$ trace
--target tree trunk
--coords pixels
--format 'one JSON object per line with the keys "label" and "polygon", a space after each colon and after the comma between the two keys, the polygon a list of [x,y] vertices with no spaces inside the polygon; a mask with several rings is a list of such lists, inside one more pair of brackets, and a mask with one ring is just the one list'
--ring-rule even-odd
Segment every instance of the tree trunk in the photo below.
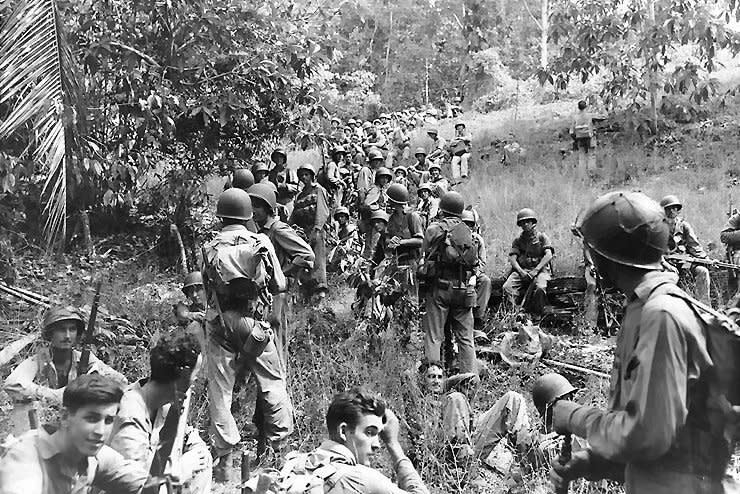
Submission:
{"label": "tree trunk", "polygon": [[386,49],[385,60],[385,76],[384,85],[387,91],[388,88],[389,76],[389,60],[391,48],[391,40],[393,33],[393,12],[392,7],[389,11],[389,31]]}
{"label": "tree trunk", "polygon": [[181,270],[183,275],[187,275],[189,271],[188,270],[187,256],[181,234],[177,225],[173,223],[170,226],[170,230],[171,234],[175,237],[180,252],[180,256]]}
{"label": "tree trunk", "polygon": [[[650,110],[651,130],[654,135],[657,134],[658,127],[657,108],[657,87],[655,71],[653,67],[654,59],[651,52],[648,51],[646,57],[648,80],[648,84],[650,96]],[[655,9],[654,0],[647,0],[648,28],[652,28],[655,24]]]}
{"label": "tree trunk", "polygon": [[541,58],[540,62],[543,69],[547,67],[548,63],[548,49],[549,27],[549,0],[541,0]]}
{"label": "tree trunk", "polygon": [[425,59],[425,104],[428,105],[429,103],[429,66],[428,59]]}
{"label": "tree trunk", "polygon": [[91,237],[90,223],[89,216],[87,211],[80,211],[80,218],[82,229],[83,240],[88,256],[92,256],[94,252],[94,248]]}

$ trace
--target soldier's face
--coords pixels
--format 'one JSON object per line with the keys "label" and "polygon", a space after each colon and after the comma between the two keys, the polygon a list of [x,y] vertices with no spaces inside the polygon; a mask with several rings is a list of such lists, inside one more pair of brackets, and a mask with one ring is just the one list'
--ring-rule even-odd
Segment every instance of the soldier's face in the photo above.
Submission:
{"label": "soldier's face", "polygon": [[671,206],[664,209],[666,215],[668,219],[674,219],[679,215],[681,208],[682,207],[676,206]]}
{"label": "soldier's face", "polygon": [[301,171],[298,175],[299,180],[305,185],[309,185],[311,184],[313,180],[313,176],[310,172],[306,171]]}
{"label": "soldier's face", "polygon": [[195,285],[188,288],[187,293],[188,300],[193,304],[197,304],[205,307],[207,302],[206,297],[205,291],[203,285]]}
{"label": "soldier's face", "polygon": [[74,411],[65,409],[62,416],[61,424],[67,435],[72,450],[85,457],[95,456],[105,443],[110,435],[119,406],[117,402],[110,404],[93,404],[83,406]]}
{"label": "soldier's face", "polygon": [[436,394],[441,394],[443,391],[443,370],[439,366],[433,365],[427,369],[424,375],[424,379],[426,387],[431,393]]}
{"label": "soldier's face", "polygon": [[56,323],[51,333],[51,339],[50,343],[53,348],[63,350],[68,350],[73,347],[77,336],[77,324],[72,321],[61,321]]}
{"label": "soldier's face", "polygon": [[387,176],[383,175],[383,176],[377,178],[377,183],[380,187],[384,187],[388,184],[389,180]]}
{"label": "soldier's face", "polygon": [[340,429],[344,426],[345,445],[354,455],[358,464],[368,465],[372,456],[376,454],[380,449],[380,443],[379,436],[383,428],[382,418],[374,414],[367,414],[362,416],[354,429],[350,429],[347,424],[340,425]]}
{"label": "soldier's face", "polygon": [[532,220],[525,220],[521,222],[520,221],[520,226],[524,232],[531,233],[535,228],[536,222]]}
{"label": "soldier's face", "polygon": [[386,230],[387,225],[386,222],[380,220],[376,220],[373,224],[373,227],[377,233],[384,233]]}
{"label": "soldier's face", "polygon": [[[267,208],[257,205],[253,204],[253,217],[255,222],[260,225],[264,225],[266,222],[269,216]],[[252,203],[257,202],[256,200]]]}
{"label": "soldier's face", "polygon": [[423,164],[425,161],[425,155],[423,154],[416,154],[415,156],[417,160],[420,164]]}
{"label": "soldier's face", "polygon": [[418,195],[422,200],[426,200],[429,196],[429,191],[425,190],[420,190],[419,192],[418,190]]}
{"label": "soldier's face", "polygon": [[344,214],[341,214],[337,216],[337,220],[340,226],[344,226],[347,225],[348,221],[348,217]]}
{"label": "soldier's face", "polygon": [[283,168],[286,162],[286,161],[285,157],[281,154],[275,154],[272,159],[275,164],[279,169]]}
{"label": "soldier's face", "polygon": [[433,177],[431,178],[436,179],[440,177],[440,172],[438,169],[434,168],[430,170],[430,177]]}

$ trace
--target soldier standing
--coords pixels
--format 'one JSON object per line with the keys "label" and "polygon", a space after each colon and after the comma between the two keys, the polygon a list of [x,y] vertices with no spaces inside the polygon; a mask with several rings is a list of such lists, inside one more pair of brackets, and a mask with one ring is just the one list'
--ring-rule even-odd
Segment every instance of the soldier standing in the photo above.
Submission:
{"label": "soldier standing", "polygon": [[330,216],[328,192],[315,181],[316,177],[316,172],[313,166],[305,163],[298,168],[298,178],[305,185],[296,198],[294,204],[294,209],[289,222],[302,228],[315,255],[314,267],[312,273],[312,280],[315,286],[315,294],[317,299],[321,300],[325,298],[327,289],[326,266],[327,257],[325,225]]}
{"label": "soldier standing", "polygon": [[677,275],[663,269],[662,257],[669,249],[670,228],[662,207],[640,192],[610,192],[592,203],[576,227],[603,282],[622,291],[628,298],[617,342],[607,410],[557,399],[552,405],[554,428],[560,433],[570,433],[587,439],[590,448],[574,453],[566,465],[554,464],[551,479],[557,489],[575,478],[584,477],[590,480],[605,478],[623,478],[626,493],[736,493],[740,487],[726,473],[734,447],[726,436],[728,420],[738,420],[717,410],[712,390],[716,384],[705,321],[687,295],[676,286]]}
{"label": "soldier standing", "polygon": [[446,177],[441,175],[441,165],[433,162],[429,166],[429,179],[428,183],[433,187],[432,191],[435,196],[441,198],[450,188],[450,184]]}
{"label": "soldier standing", "polygon": [[293,200],[298,191],[298,181],[297,176],[293,171],[286,168],[287,156],[285,149],[281,148],[277,148],[271,154],[271,161],[274,163],[268,175],[270,181],[276,186],[277,192],[277,201],[280,206],[280,218],[286,222],[293,210]]}
{"label": "soldier standing", "polygon": [[[663,208],[669,223],[670,231],[669,244],[669,254],[687,254],[698,259],[706,259],[707,255],[703,249],[692,227],[680,214],[683,206],[676,195],[667,195],[661,200],[660,204]],[[695,282],[695,296],[705,304],[710,305],[710,274],[707,267],[699,264],[692,264],[679,268],[688,271],[693,275]]]}
{"label": "soldier standing", "polygon": [[472,135],[466,132],[465,122],[457,122],[455,125],[455,135],[450,144],[450,154],[452,155],[451,164],[451,172],[453,180],[461,178],[467,178],[469,172],[470,148],[472,140]]}
{"label": "soldier standing", "polygon": [[433,186],[427,182],[423,182],[418,187],[417,192],[419,200],[417,204],[417,210],[422,220],[422,225],[425,230],[429,225],[438,216],[439,199],[432,194]]}
{"label": "soldier standing", "polygon": [[[546,287],[552,275],[551,262],[554,254],[554,250],[547,235],[536,230],[537,220],[534,210],[525,207],[517,213],[517,224],[522,230],[521,235],[514,240],[509,255],[509,259],[512,269],[503,287],[513,307],[517,307],[519,297],[525,297],[521,302],[525,303],[531,301],[532,312],[536,315],[541,315],[547,303]],[[531,300],[526,300],[527,294],[531,294]]]}
{"label": "soldier standing", "polygon": [[462,221],[472,230],[473,239],[478,255],[478,265],[476,269],[476,305],[473,312],[475,331],[483,331],[485,324],[485,318],[492,289],[490,277],[485,273],[485,269],[487,262],[487,254],[484,240],[478,231],[478,226],[475,213],[471,210],[466,209],[462,215]]}
{"label": "soldier standing", "polygon": [[477,267],[477,252],[474,248],[470,229],[460,220],[464,209],[464,200],[458,192],[449,192],[440,199],[440,218],[427,228],[423,242],[424,264],[420,272],[428,286],[426,292],[424,323],[425,331],[425,354],[427,362],[439,365],[441,361],[441,345],[444,338],[445,325],[449,321],[459,349],[458,363],[460,372],[476,372],[477,364],[476,360],[473,335],[474,327],[472,311],[476,301],[475,282],[475,271]]}

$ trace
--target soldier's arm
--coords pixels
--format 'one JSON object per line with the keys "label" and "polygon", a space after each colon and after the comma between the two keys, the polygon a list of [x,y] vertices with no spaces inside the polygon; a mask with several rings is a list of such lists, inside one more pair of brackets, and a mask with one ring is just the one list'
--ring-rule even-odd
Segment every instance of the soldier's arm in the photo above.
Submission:
{"label": "soldier's arm", "polygon": [[693,229],[689,223],[684,222],[684,239],[687,251],[691,256],[699,258],[706,258],[707,256],[706,252],[703,249]]}
{"label": "soldier's arm", "polygon": [[687,412],[688,362],[688,343],[678,320],[683,317],[694,317],[661,296],[662,307],[650,300],[644,307],[639,327],[650,329],[640,332],[639,342],[628,360],[622,361],[620,372],[624,379],[629,379],[632,383],[630,395],[623,397],[621,401],[627,404],[624,410],[605,411],[571,402],[559,402],[555,404],[553,422],[557,430],[567,430],[587,440],[596,454],[610,461],[623,462],[637,462],[654,460],[665,454],[674,442],[678,430],[684,426]]}
{"label": "soldier's arm", "polygon": [[535,268],[535,273],[540,273],[551,261],[553,257],[553,250],[551,247],[545,249],[545,254],[541,260]]}
{"label": "soldier's arm", "polygon": [[63,388],[59,389],[54,389],[38,384],[34,382],[38,371],[38,357],[32,356],[20,363],[7,378],[4,383],[3,388],[12,398],[17,399],[25,398],[34,400],[39,399],[45,399],[53,403],[61,404],[62,400]]}
{"label": "soldier's arm", "polygon": [[325,224],[329,217],[330,213],[327,196],[325,189],[321,188],[318,191],[317,196],[316,213],[315,218],[314,229],[319,230],[323,229]]}
{"label": "soldier's arm", "polygon": [[315,256],[313,251],[309,245],[288,225],[282,224],[275,228],[276,243],[283,249],[290,261],[291,267],[286,270],[284,274],[288,276],[296,270],[305,268],[309,269],[313,268],[315,260]]}
{"label": "soldier's arm", "polygon": [[410,212],[409,224],[409,228],[410,238],[401,240],[398,246],[403,246],[404,248],[415,249],[421,248],[423,243],[424,235],[421,223],[421,220],[418,214],[414,212]]}
{"label": "soldier's arm", "polygon": [[93,486],[97,487],[111,493],[124,494],[136,494],[140,492],[148,477],[148,470],[143,468],[136,462],[132,460],[126,460],[121,454],[106,446],[104,446],[96,456],[98,463],[93,482]]}
{"label": "soldier's arm", "polygon": [[111,448],[122,455],[126,460],[130,460],[138,464],[140,468],[148,470],[155,451],[150,450],[150,440],[149,435],[144,426],[138,418],[118,415],[115,420],[114,428],[115,432],[109,442]]}

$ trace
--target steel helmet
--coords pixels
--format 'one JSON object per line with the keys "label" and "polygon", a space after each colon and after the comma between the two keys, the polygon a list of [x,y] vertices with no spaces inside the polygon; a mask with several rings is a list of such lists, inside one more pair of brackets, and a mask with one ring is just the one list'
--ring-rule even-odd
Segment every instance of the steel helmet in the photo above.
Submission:
{"label": "steel helmet", "polygon": [[330,121],[332,123],[334,122],[341,123],[339,118],[337,117],[332,117]]}
{"label": "steel helmet", "polygon": [[472,210],[466,209],[462,212],[461,218],[463,222],[467,223],[471,223],[475,224],[476,223],[476,219],[474,214]]}
{"label": "steel helmet", "polygon": [[404,176],[407,176],[408,172],[407,173],[407,168],[404,166],[397,166],[394,170],[394,174],[397,174],[398,172],[402,172]]}
{"label": "steel helmet", "polygon": [[455,123],[454,127],[457,128],[458,126],[462,126],[464,128],[466,127],[465,123],[461,121],[459,121]]}
{"label": "steel helmet", "polygon": [[422,147],[418,147],[415,151],[415,156],[420,154],[426,156],[427,154],[426,150]]}
{"label": "steel helmet", "polygon": [[276,155],[282,155],[286,161],[287,159],[287,153],[284,148],[276,148],[276,149],[272,151],[270,157],[272,161],[276,161],[275,160]]}
{"label": "steel helmet", "polygon": [[355,119],[351,118],[347,121],[347,125],[355,125],[357,123]]}
{"label": "steel helmet", "polygon": [[379,118],[375,118],[377,119],[373,120],[373,124],[376,126],[381,125],[382,123],[380,119]]}
{"label": "steel helmet", "polygon": [[83,330],[85,325],[83,319],[74,311],[64,307],[56,306],[48,309],[44,317],[42,328],[43,336],[46,339],[50,339],[54,324],[64,321],[74,321],[77,326],[77,331],[78,337]]}
{"label": "steel helmet", "polygon": [[247,192],[239,188],[232,187],[221,193],[218,199],[216,211],[216,216],[220,218],[227,218],[246,221],[253,217],[250,197]]}
{"label": "steel helmet", "polygon": [[372,123],[368,121],[366,121],[362,124],[362,128],[366,130],[372,127]]}
{"label": "steel helmet", "polygon": [[254,199],[262,200],[271,210],[274,210],[277,204],[275,190],[273,184],[260,183],[252,186],[247,191],[254,205]]}
{"label": "steel helmet", "polygon": [[381,113],[380,116],[381,119],[389,119],[390,117],[390,115],[386,113]]}
{"label": "steel helmet", "polygon": [[663,254],[667,252],[670,233],[668,221],[660,205],[641,192],[611,192],[601,196],[593,202],[581,219],[577,221],[575,228],[588,247],[603,257],[619,264],[648,270],[662,269],[661,261]]}
{"label": "steel helmet", "polygon": [[431,128],[427,130],[427,134],[434,135],[438,135],[438,129],[434,128]]}
{"label": "steel helmet", "polygon": [[676,206],[680,209],[682,208],[682,204],[676,195],[668,195],[663,197],[660,202],[660,206],[664,209]]}
{"label": "steel helmet", "polygon": [[419,185],[417,189],[417,192],[421,192],[419,191],[425,190],[431,193],[432,191],[432,184],[431,184],[428,182],[424,182]]}
{"label": "steel helmet", "polygon": [[373,160],[382,160],[386,159],[383,156],[381,151],[376,148],[369,150],[368,155],[368,159],[372,161]]}
{"label": "steel helmet", "polygon": [[389,220],[390,216],[389,215],[385,210],[381,209],[373,211],[373,212],[371,216],[371,222],[377,221],[378,220],[383,221],[387,224]]}
{"label": "steel helmet", "polygon": [[185,276],[183,285],[182,290],[184,292],[190,287],[199,285],[203,285],[202,275],[200,271],[194,271],[189,273]]}
{"label": "steel helmet", "polygon": [[463,212],[464,208],[464,199],[458,192],[450,191],[444,194],[440,199],[439,206],[439,210],[450,215],[456,216],[460,217]]}
{"label": "steel helmet", "polygon": [[557,373],[548,373],[537,378],[534,383],[532,389],[532,396],[535,406],[541,413],[556,400],[564,396],[577,390],[565,377]]}
{"label": "steel helmet", "polygon": [[389,181],[393,179],[393,175],[389,169],[385,167],[380,167],[376,170],[375,175],[375,179],[376,183],[377,181],[380,177],[384,176],[388,177]]}
{"label": "steel helmet", "polygon": [[348,208],[343,206],[339,206],[334,213],[333,217],[334,217],[336,220],[339,215],[345,215],[348,217],[350,216],[350,212]]}
{"label": "steel helmet", "polygon": [[307,171],[311,173],[315,178],[316,174],[316,171],[313,165],[311,164],[306,163],[301,165],[300,165],[297,170],[297,175],[301,175],[301,171]]}
{"label": "steel helmet", "polygon": [[233,171],[232,187],[236,187],[245,190],[252,186],[255,182],[254,176],[250,170],[246,168],[240,168]]}
{"label": "steel helmet", "polygon": [[269,173],[269,166],[265,163],[261,163],[262,162],[255,164],[252,168],[252,172],[254,176],[258,173]]}
{"label": "steel helmet", "polygon": [[407,188],[403,185],[399,183],[392,183],[388,188],[386,192],[388,199],[388,201],[397,204],[408,204],[409,194]]}
{"label": "steel helmet", "polygon": [[340,145],[336,145],[332,150],[332,156],[334,156],[338,154],[347,154],[347,151],[344,146]]}
{"label": "steel helmet", "polygon": [[533,220],[536,224],[538,220],[537,219],[536,214],[533,209],[527,208],[522,208],[517,214],[516,224],[520,226],[522,222],[526,220]]}
{"label": "steel helmet", "polygon": [[441,173],[441,167],[439,164],[435,163],[431,163],[428,168],[429,171],[433,170],[431,169],[436,169],[440,171]]}

